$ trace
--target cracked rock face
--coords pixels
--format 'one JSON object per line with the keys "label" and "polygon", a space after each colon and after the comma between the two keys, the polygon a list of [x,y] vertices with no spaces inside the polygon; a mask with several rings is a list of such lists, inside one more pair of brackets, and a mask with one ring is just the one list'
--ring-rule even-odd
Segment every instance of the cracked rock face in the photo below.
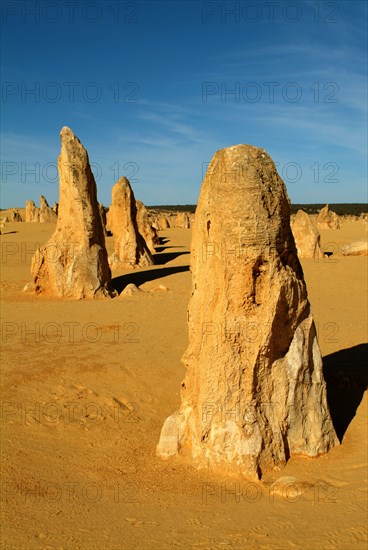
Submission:
{"label": "cracked rock face", "polygon": [[188,312],[189,346],[183,358],[187,371],[182,387],[180,408],[164,422],[157,451],[163,459],[179,454],[199,468],[206,467],[226,473],[234,473],[249,479],[258,479],[265,472],[285,465],[290,456],[299,454],[314,457],[326,452],[337,443],[326,399],[326,388],[322,373],[322,361],[304,279],[290,227],[290,208],[285,186],[278,174],[272,160],[264,150],[248,145],[238,145],[218,151],[214,156],[203,181],[193,227],[191,255],[192,289]]}
{"label": "cracked rock face", "polygon": [[108,297],[116,293],[110,289],[111,273],[108,262],[103,229],[97,199],[96,184],[90,166],[87,152],[70,128],[64,127],[61,131],[61,152],[58,160],[59,182],[59,203],[56,230],[48,242],[36,252],[32,260],[31,271],[36,292],[79,299]]}
{"label": "cracked rock face", "polygon": [[108,259],[112,268],[117,268],[132,269],[146,266],[153,265],[153,259],[143,236],[139,233],[137,221],[137,209],[135,197],[127,177],[121,177],[112,189],[112,202],[109,211],[109,226],[113,234],[114,240],[114,254]]}

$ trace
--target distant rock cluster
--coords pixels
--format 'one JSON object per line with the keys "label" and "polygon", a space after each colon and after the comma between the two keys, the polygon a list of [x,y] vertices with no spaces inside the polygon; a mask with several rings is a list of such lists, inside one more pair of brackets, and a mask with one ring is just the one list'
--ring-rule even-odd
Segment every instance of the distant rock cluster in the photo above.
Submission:
{"label": "distant rock cluster", "polygon": [[25,213],[24,213],[23,209],[10,208],[2,211],[1,214],[4,221],[4,223],[11,222],[20,222],[24,221],[24,217]]}
{"label": "distant rock cluster", "polygon": [[[60,131],[61,151],[58,161],[59,183],[59,202],[50,208],[45,197],[41,195],[39,209],[32,200],[27,201],[24,218],[26,222],[56,223],[56,229],[49,241],[36,252],[32,260],[31,270],[33,283],[26,285],[26,290],[33,290],[37,293],[78,299],[112,297],[116,295],[116,291],[111,287],[111,269],[130,269],[153,265],[154,261],[155,246],[160,242],[156,231],[152,224],[147,209],[143,203],[135,199],[133,191],[127,178],[123,177],[112,187],[112,202],[108,210],[98,203],[96,183],[91,169],[87,152],[70,128],[65,127]],[[105,243],[107,231],[112,233],[114,240],[114,253],[108,258]]]}
{"label": "distant rock cluster", "polygon": [[40,195],[40,205],[39,209],[31,199],[26,202],[25,217],[25,221],[35,223],[55,223],[57,219],[57,207],[56,202],[53,209],[49,207],[49,205],[46,199],[43,195]]}

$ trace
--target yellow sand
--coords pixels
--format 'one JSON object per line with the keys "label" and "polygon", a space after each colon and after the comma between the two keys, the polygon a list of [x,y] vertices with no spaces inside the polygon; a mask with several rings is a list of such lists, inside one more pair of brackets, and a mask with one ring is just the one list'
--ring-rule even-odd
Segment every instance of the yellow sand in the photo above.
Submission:
{"label": "yellow sand", "polygon": [[[31,250],[36,242],[43,244],[55,229],[51,224],[8,223],[1,238],[2,320],[2,548],[73,549],[189,548],[204,549],[366,549],[366,476],[367,442],[366,421],[367,395],[363,394],[364,372],[363,345],[367,340],[367,257],[342,257],[336,247],[366,237],[366,225],[360,222],[344,223],[342,229],[322,231],[323,244],[336,243],[334,256],[323,261],[303,260],[303,266],[328,375],[330,399],[334,398],[334,415],[344,433],[342,445],[319,459],[292,458],[285,469],[268,476],[258,485],[199,471],[177,459],[165,462],[154,456],[163,420],[180,405],[180,385],[185,373],[180,359],[187,345],[186,310],[190,292],[189,252],[190,230],[171,229],[160,233],[167,241],[160,250],[160,264],[148,270],[137,271],[120,280],[120,288],[133,281],[147,292],[114,300],[79,302],[37,297],[20,292],[30,278]],[[271,489],[271,482],[285,476],[276,489]],[[169,290],[150,290],[164,284]],[[111,236],[106,241],[112,251]]]}

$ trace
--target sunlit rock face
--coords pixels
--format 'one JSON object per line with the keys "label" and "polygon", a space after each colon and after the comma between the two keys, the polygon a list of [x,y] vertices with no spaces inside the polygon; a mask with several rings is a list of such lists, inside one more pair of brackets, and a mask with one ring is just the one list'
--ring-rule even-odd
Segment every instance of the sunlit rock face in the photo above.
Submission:
{"label": "sunlit rock face", "polygon": [[112,268],[134,269],[135,268],[153,265],[153,259],[143,236],[139,233],[137,221],[137,209],[135,197],[131,187],[129,181],[126,177],[121,177],[112,188],[112,201],[108,215],[108,224],[113,234],[114,240],[114,254],[108,259]]}
{"label": "sunlit rock face", "polygon": [[36,292],[79,299],[108,297],[116,293],[110,288],[111,272],[108,263],[104,234],[97,199],[96,184],[90,166],[87,152],[70,128],[64,127],[61,131],[61,151],[58,161],[59,183],[59,203],[56,230],[48,242],[36,252],[32,260],[31,271]]}
{"label": "sunlit rock face", "polygon": [[57,213],[51,208],[50,207],[46,199],[43,195],[40,195],[39,221],[42,223],[53,223],[57,221]]}
{"label": "sunlit rock face", "polygon": [[156,229],[152,227],[149,217],[148,211],[146,207],[143,202],[136,200],[137,218],[137,225],[139,233],[142,235],[150,252],[153,254],[155,253],[155,248],[159,243],[159,241]]}
{"label": "sunlit rock face", "polygon": [[180,408],[164,422],[157,450],[158,455],[165,459],[178,454],[200,468],[205,467],[254,479],[260,478],[266,471],[284,466],[291,455],[315,457],[328,451],[337,441],[327,405],[325,384],[322,373],[322,361],[304,279],[290,227],[290,208],[285,186],[278,174],[273,161],[264,150],[248,145],[239,145],[220,150],[214,155],[203,182],[194,221],[191,250],[192,291],[188,309],[189,345],[183,358],[187,371],[182,387]]}
{"label": "sunlit rock face", "polygon": [[334,212],[330,210],[329,205],[322,208],[318,216],[317,220],[317,224],[320,229],[340,229],[340,220],[338,215]]}
{"label": "sunlit rock face", "polygon": [[297,249],[299,259],[300,258],[312,258],[316,260],[323,258],[323,254],[320,245],[320,235],[316,226],[308,214],[299,209],[291,226],[293,235]]}

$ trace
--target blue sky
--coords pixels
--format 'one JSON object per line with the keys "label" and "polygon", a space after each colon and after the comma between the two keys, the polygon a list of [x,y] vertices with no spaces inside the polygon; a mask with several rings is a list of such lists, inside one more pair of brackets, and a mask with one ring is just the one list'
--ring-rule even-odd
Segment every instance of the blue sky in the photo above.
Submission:
{"label": "blue sky", "polygon": [[363,1],[220,1],[75,1],[54,0],[13,2],[4,0],[1,5],[2,37],[1,207],[23,206],[28,198],[38,203],[40,193],[51,203],[58,199],[58,185],[55,167],[60,148],[59,131],[65,125],[70,126],[87,149],[97,182],[99,200],[109,206],[112,185],[122,174],[130,178],[136,197],[148,204],[175,204],[196,203],[204,172],[215,151],[234,144],[249,143],[266,149],[275,161],[293,202],[365,202],[367,198],[367,63],[366,59],[367,3]]}

